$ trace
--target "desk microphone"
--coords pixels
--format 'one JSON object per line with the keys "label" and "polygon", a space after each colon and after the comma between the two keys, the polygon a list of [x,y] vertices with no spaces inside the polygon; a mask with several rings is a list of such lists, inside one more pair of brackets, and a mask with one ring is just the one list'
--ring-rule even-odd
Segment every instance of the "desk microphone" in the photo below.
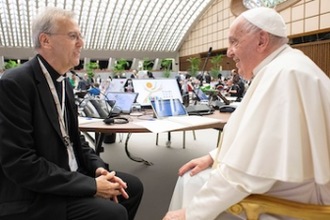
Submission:
{"label": "desk microphone", "polygon": [[202,81],[204,77],[204,73],[206,66],[206,65],[210,56],[212,52],[212,47],[210,47],[206,58],[202,69]]}
{"label": "desk microphone", "polygon": [[[116,108],[114,107],[112,107],[109,113],[108,117],[103,120],[104,123],[109,125],[110,124],[125,124],[129,123],[129,120],[127,118],[123,117],[112,117],[112,114]],[[119,111],[118,115],[120,113],[120,109]],[[116,112],[115,112],[116,114],[118,113]]]}
{"label": "desk microphone", "polygon": [[77,73],[72,70],[70,70],[71,74],[72,74],[76,76],[81,80],[84,79],[82,77],[77,74]]}
{"label": "desk microphone", "polygon": [[[114,107],[114,106],[116,102],[115,100],[109,100],[107,96],[103,93],[100,90],[100,95],[101,93],[104,97],[104,99],[95,98],[94,96],[90,95],[90,94],[86,96],[77,104],[79,107],[83,107],[83,110],[86,106],[81,106],[82,103],[86,103],[84,104],[87,105],[87,102],[89,102],[93,105],[95,109],[97,114],[102,118],[108,118],[112,117],[117,116],[120,114],[120,109]],[[93,86],[91,86],[94,88],[97,88]]]}
{"label": "desk microphone", "polygon": [[[106,106],[108,114],[109,115],[105,118],[111,118],[119,115],[121,111],[120,109],[115,107],[116,100],[110,100],[107,96],[107,95],[100,91],[100,94],[103,95],[104,99],[105,103],[106,101]],[[108,106],[108,104],[111,108],[110,111]],[[92,88],[95,88],[97,87],[94,87],[92,84]]]}

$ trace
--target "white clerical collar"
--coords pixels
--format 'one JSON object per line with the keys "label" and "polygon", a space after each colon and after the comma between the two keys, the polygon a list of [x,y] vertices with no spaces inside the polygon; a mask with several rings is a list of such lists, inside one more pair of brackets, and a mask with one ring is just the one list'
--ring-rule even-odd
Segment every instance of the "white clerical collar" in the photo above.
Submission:
{"label": "white clerical collar", "polygon": [[66,73],[65,75],[58,77],[56,81],[58,82],[62,82],[66,77]]}
{"label": "white clerical collar", "polygon": [[255,68],[253,71],[253,75],[255,76],[258,72],[260,72],[261,69],[269,63],[283,51],[285,49],[290,47],[286,44],[284,44],[269,55],[256,67]]}

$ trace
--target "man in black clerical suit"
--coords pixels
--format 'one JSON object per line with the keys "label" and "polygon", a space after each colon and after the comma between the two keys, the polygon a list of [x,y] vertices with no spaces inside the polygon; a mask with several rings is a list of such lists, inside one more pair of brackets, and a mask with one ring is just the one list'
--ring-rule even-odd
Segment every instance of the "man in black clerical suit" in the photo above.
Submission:
{"label": "man in black clerical suit", "polygon": [[119,172],[109,171],[107,165],[93,151],[78,130],[77,108],[74,103],[74,95],[68,79],[64,76],[71,68],[79,64],[80,53],[84,43],[77,23],[72,12],[57,8],[47,8],[38,15],[33,23],[32,32],[34,46],[38,54],[31,60],[16,68],[6,71],[0,80],[0,209],[0,219],[11,220],[48,219],[80,219],[115,220],[133,219],[138,208],[143,194],[143,186],[139,179],[131,175]]}

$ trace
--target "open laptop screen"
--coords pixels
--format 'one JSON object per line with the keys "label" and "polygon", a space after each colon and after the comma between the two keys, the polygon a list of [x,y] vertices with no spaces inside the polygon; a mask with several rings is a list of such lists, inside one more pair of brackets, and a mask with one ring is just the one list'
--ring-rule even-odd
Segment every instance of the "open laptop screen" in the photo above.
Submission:
{"label": "open laptop screen", "polygon": [[181,94],[180,89],[176,80],[177,79],[132,79],[133,86],[134,88],[134,92],[139,94],[139,95],[136,102],[140,104],[142,106],[150,106],[150,100],[155,99],[161,100],[170,99],[179,99],[182,103],[182,98]]}
{"label": "open laptop screen", "polygon": [[165,100],[151,100],[150,102],[154,112],[157,118],[161,118],[175,116],[187,115],[187,113],[184,107],[179,99],[167,99]]}
{"label": "open laptop screen", "polygon": [[193,90],[196,95],[198,99],[198,101],[209,101],[208,98],[203,91],[199,88],[196,88]]}
{"label": "open laptop screen", "polygon": [[137,93],[123,92],[108,92],[106,95],[108,100],[114,100],[116,101],[115,106],[116,107],[120,109],[122,113],[129,113],[131,112],[132,104],[135,102],[138,95]]}

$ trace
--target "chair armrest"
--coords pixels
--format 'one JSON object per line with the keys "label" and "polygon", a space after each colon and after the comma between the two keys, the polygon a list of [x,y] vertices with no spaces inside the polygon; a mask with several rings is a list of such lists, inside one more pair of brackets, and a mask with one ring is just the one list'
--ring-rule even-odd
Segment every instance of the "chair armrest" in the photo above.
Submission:
{"label": "chair armrest", "polygon": [[319,220],[330,219],[330,205],[321,205],[309,204],[291,201],[274,197],[263,195],[258,195],[254,194],[247,197],[240,202],[230,207],[227,211],[234,215],[238,215],[242,213],[243,210],[246,214],[248,220],[259,220],[259,215],[265,213],[284,216],[301,219],[308,220]]}

